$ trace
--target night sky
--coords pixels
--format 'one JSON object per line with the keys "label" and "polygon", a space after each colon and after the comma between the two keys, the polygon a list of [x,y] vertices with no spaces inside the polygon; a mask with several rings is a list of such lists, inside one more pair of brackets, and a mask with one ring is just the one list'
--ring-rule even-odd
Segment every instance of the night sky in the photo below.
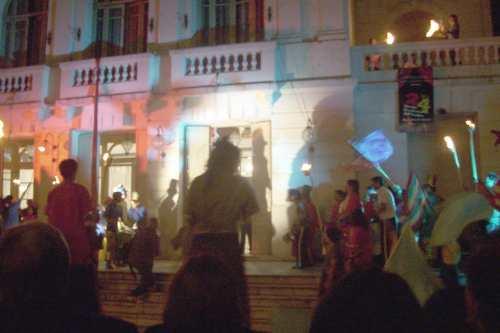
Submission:
{"label": "night sky", "polygon": [[493,21],[493,32],[495,36],[500,36],[500,0],[491,0],[492,15]]}

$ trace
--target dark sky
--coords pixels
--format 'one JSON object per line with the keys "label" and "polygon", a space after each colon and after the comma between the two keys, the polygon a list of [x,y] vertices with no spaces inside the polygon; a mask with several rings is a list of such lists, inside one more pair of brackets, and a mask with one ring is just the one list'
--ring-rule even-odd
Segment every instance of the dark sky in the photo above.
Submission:
{"label": "dark sky", "polygon": [[492,15],[493,21],[493,31],[494,35],[499,36],[500,36],[500,0],[491,0]]}

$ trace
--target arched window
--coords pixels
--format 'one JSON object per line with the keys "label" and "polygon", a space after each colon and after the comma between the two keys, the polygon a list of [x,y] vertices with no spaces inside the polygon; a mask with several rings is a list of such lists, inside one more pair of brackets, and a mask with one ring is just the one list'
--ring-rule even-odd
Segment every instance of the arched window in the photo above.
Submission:
{"label": "arched window", "polygon": [[147,48],[148,3],[148,0],[97,0],[96,23],[96,39],[99,43],[99,48],[101,56],[110,56],[145,52]]}
{"label": "arched window", "polygon": [[216,44],[237,43],[262,40],[263,38],[264,25],[263,0],[203,0],[201,3],[201,41],[204,44]]}
{"label": "arched window", "polygon": [[44,62],[45,54],[45,48],[47,33],[48,0],[12,0],[8,5],[6,13],[5,28],[5,55],[7,66],[26,66],[39,64]]}

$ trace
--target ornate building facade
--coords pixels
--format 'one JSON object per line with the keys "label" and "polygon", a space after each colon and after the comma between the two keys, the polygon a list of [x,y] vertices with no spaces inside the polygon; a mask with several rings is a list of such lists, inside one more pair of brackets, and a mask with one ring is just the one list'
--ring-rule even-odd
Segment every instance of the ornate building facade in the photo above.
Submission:
{"label": "ornate building facade", "polygon": [[[437,70],[436,105],[452,112],[465,112],[476,117],[479,127],[481,170],[499,169],[498,152],[489,143],[489,128],[499,128],[498,76],[500,69],[500,39],[492,38],[401,44],[351,47],[367,38],[366,22],[383,32],[386,27],[373,18],[379,11],[366,1],[328,0],[202,0],[198,1],[148,0],[1,0],[0,4],[2,68],[0,72],[0,119],[5,123],[2,194],[19,194],[30,181],[35,184],[29,193],[43,208],[47,194],[57,181],[57,162],[71,156],[77,158],[81,165],[78,180],[90,186],[91,144],[96,82],[99,82],[98,114],[99,134],[99,190],[101,203],[120,184],[138,193],[152,214],[160,217],[163,253],[167,257],[175,256],[168,242],[182,222],[182,198],[192,178],[203,172],[211,144],[219,137],[227,136],[242,149],[241,173],[252,182],[262,210],[254,220],[252,253],[258,256],[290,257],[290,247],[282,238],[288,230],[286,191],[309,183],[315,187],[315,200],[323,217],[327,218],[333,190],[344,186],[346,180],[353,177],[365,179],[373,172],[358,173],[347,165],[357,157],[347,141],[376,128],[383,128],[398,149],[386,166],[397,182],[404,183],[411,168],[425,174],[432,171],[436,163],[415,161],[412,157],[421,151],[420,141],[432,146],[434,141],[395,131],[397,85],[392,55],[396,52],[463,49],[474,53],[460,66],[442,64]],[[491,30],[481,28],[483,19],[470,13],[463,28],[474,27],[471,37],[488,36]],[[384,67],[376,72],[369,71],[364,60],[372,53],[383,54]],[[305,176],[300,169],[305,162],[312,164],[312,176]],[[101,56],[100,69],[96,68],[95,56]],[[445,15],[447,6],[442,8],[434,15]]]}

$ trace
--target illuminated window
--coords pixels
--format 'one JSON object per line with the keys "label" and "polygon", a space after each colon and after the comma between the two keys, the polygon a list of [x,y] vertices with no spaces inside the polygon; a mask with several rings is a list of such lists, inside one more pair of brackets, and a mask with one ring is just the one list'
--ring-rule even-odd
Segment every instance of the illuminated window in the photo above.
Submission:
{"label": "illuminated window", "polygon": [[147,31],[148,9],[148,0],[142,0],[130,1],[122,0],[118,1],[114,0],[98,0],[96,16],[96,39],[99,43],[100,56],[110,56],[145,52],[147,49]]}
{"label": "illuminated window", "polygon": [[263,0],[203,0],[201,4],[201,39],[203,44],[215,44],[238,43],[259,40],[263,40],[263,28],[264,24],[263,17]]}
{"label": "illuminated window", "polygon": [[28,66],[43,63],[45,55],[45,47],[47,36],[48,0],[13,0],[8,4],[5,22],[5,61],[7,66]]}

